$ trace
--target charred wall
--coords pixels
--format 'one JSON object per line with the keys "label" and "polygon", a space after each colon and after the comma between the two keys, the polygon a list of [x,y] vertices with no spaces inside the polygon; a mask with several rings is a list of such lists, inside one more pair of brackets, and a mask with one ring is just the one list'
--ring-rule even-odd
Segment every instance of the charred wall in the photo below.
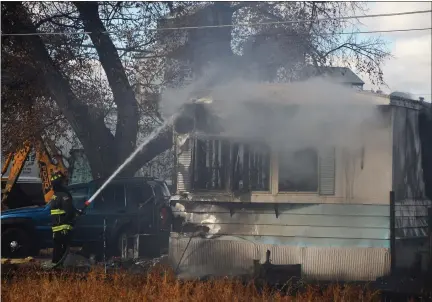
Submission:
{"label": "charred wall", "polygon": [[423,177],[425,186],[425,194],[428,199],[432,201],[432,106],[430,105],[424,108],[420,111],[419,118],[419,133],[421,145]]}
{"label": "charred wall", "polygon": [[427,199],[425,176],[430,171],[427,165],[430,156],[427,152],[427,138],[426,129],[421,129],[424,125],[424,121],[420,117],[420,111],[416,109],[398,106],[393,107],[393,191],[395,192],[396,212],[396,236],[399,238],[405,238],[424,237],[427,233],[427,209],[430,205],[430,200]]}
{"label": "charred wall", "polygon": [[253,191],[270,191],[270,149],[262,143],[247,141],[241,138],[230,138],[222,135],[222,120],[203,104],[195,103],[185,107],[183,115],[175,121],[176,170],[177,192],[186,191],[209,191],[230,192],[237,194]]}
{"label": "charred wall", "polygon": [[396,266],[401,267],[411,267],[427,244],[428,228],[428,210],[431,206],[431,154],[431,126],[430,115],[420,102],[411,102],[412,106],[405,100],[391,100],[398,105],[393,107],[393,190],[395,194],[395,218],[396,252]]}
{"label": "charred wall", "polygon": [[422,156],[421,143],[419,133],[419,110],[395,106],[393,113],[393,189],[396,201],[411,199],[417,200],[424,199],[425,195],[425,188],[423,179],[422,162]]}

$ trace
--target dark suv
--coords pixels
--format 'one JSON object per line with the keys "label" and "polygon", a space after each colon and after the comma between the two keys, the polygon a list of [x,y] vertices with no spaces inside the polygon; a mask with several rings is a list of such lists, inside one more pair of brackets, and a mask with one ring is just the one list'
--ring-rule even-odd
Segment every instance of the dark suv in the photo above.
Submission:
{"label": "dark suv", "polygon": [[[171,215],[169,203],[170,192],[164,181],[146,178],[119,178],[112,181],[86,209],[86,214],[77,218],[75,225],[73,237],[73,246],[81,246],[86,250],[100,254],[103,244],[104,224],[108,254],[113,255],[119,255],[122,241],[125,236],[139,233],[156,235],[154,244],[158,244],[162,248],[167,247],[171,223]],[[50,214],[50,203],[42,207],[24,208],[5,211],[1,214],[2,232],[2,256],[17,256],[22,257],[30,254],[34,254],[41,249],[52,247],[52,238]],[[89,183],[70,185],[69,189],[73,198],[75,206],[80,209],[84,207],[84,202],[90,198],[102,184],[104,180],[97,180]]]}

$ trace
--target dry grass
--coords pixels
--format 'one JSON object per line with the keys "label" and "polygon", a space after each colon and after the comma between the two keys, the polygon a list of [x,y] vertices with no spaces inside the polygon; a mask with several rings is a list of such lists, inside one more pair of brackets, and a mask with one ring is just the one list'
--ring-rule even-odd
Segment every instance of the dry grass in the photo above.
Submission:
{"label": "dry grass", "polygon": [[304,289],[294,293],[292,288],[288,287],[283,292],[267,288],[259,289],[251,281],[248,285],[236,280],[223,279],[208,281],[178,281],[170,270],[160,267],[151,272],[146,276],[128,274],[123,272],[105,275],[102,270],[95,270],[89,273],[53,273],[43,272],[34,268],[21,269],[13,275],[2,279],[1,297],[3,301],[90,301],[330,301],[379,301],[379,294],[360,286],[350,285],[331,285],[321,290],[317,285],[307,285]]}

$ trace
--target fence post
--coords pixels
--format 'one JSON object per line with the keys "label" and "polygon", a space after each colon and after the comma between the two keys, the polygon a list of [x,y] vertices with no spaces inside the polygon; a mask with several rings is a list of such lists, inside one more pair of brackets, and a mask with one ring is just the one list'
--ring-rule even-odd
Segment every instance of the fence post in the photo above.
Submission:
{"label": "fence post", "polygon": [[428,235],[429,243],[428,260],[428,269],[431,274],[432,272],[432,207],[429,207],[428,210]]}
{"label": "fence post", "polygon": [[396,236],[395,232],[396,228],[395,221],[395,196],[394,191],[390,191],[390,255],[391,259],[390,268],[390,274],[392,274],[395,272],[396,262]]}

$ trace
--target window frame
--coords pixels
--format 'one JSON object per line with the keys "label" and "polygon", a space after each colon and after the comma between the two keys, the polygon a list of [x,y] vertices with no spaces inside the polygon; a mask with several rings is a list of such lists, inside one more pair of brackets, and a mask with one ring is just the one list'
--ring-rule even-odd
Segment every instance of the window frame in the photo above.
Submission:
{"label": "window frame", "polygon": [[[153,186],[150,184],[146,182],[143,183],[130,183],[124,184],[125,194],[125,198],[126,208],[133,209],[139,209],[148,204],[153,199],[152,205],[156,202],[156,198]],[[134,188],[138,188],[142,189],[144,187],[142,186],[147,186],[151,189],[152,193],[151,197],[146,199],[143,204],[138,203],[136,204],[132,204],[134,203],[131,199],[129,202],[129,188],[133,187]]]}

